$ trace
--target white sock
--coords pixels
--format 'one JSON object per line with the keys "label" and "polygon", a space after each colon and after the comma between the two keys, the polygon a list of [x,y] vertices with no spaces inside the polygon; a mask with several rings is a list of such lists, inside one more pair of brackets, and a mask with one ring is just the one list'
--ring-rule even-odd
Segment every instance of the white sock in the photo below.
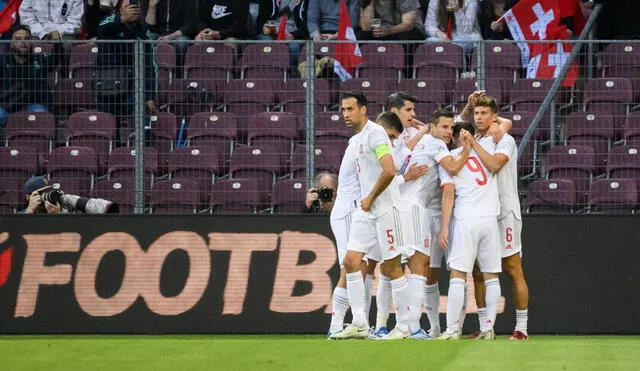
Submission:
{"label": "white sock", "polygon": [[411,333],[418,331],[421,328],[420,321],[422,314],[422,309],[424,301],[426,277],[412,273],[409,277],[408,282],[410,296],[409,297],[410,302],[409,303],[408,323]]}
{"label": "white sock", "polygon": [[481,330],[484,322],[486,322],[486,308],[477,308],[479,327]]}
{"label": "white sock", "polygon": [[349,295],[349,302],[352,310],[353,318],[352,324],[360,328],[367,328],[368,326],[364,310],[365,302],[364,284],[361,272],[346,273],[348,297]]}
{"label": "white sock", "polygon": [[448,295],[447,312],[447,331],[453,332],[457,332],[460,325],[460,312],[462,308],[464,300],[464,292],[465,280],[458,278],[454,278],[450,280]]}
{"label": "white sock", "polygon": [[458,331],[461,336],[462,333],[463,327],[466,316],[466,311],[468,303],[468,285],[469,284],[465,283],[464,288],[464,299],[462,308],[460,314],[460,322],[459,326]]}
{"label": "white sock", "polygon": [[425,294],[426,310],[427,314],[430,324],[430,329],[440,333],[440,319],[439,315],[440,297],[439,287],[437,283],[433,285],[425,285]]}
{"label": "white sock", "polygon": [[515,331],[520,331],[524,333],[524,334],[528,334],[527,330],[528,314],[528,309],[520,310],[516,309],[516,322]]}
{"label": "white sock", "polygon": [[405,276],[401,276],[401,277],[391,281],[392,294],[394,302],[396,305],[395,309],[396,319],[396,327],[405,332],[409,332],[409,327],[408,323],[410,302],[410,294],[408,282]]}
{"label": "white sock", "polygon": [[383,327],[387,327],[387,325],[390,309],[392,303],[391,286],[390,280],[387,276],[381,275],[378,283],[376,300],[377,304],[376,331]]}
{"label": "white sock", "polygon": [[374,276],[370,274],[367,274],[364,281],[365,289],[365,313],[367,320],[368,321],[370,317],[370,310],[372,298],[372,284]]}
{"label": "white sock", "polygon": [[486,307],[487,311],[486,314],[485,329],[483,330],[481,327],[481,331],[488,331],[494,327],[497,314],[497,310],[501,294],[501,290],[499,281],[499,278],[491,279],[485,281],[486,293]]}
{"label": "white sock", "polygon": [[344,318],[346,313],[349,307],[349,303],[347,290],[345,288],[337,287],[333,290],[332,303],[332,314],[330,327],[329,332],[333,333],[343,330]]}

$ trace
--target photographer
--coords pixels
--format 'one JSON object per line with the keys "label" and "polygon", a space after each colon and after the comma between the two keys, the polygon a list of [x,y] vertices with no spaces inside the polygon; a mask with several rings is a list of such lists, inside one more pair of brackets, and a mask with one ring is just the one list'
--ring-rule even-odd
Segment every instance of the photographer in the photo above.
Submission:
{"label": "photographer", "polygon": [[316,175],[315,182],[315,187],[309,189],[306,196],[304,213],[329,213],[333,207],[337,190],[338,182],[337,175],[329,172],[321,172]]}
{"label": "photographer", "polygon": [[24,189],[25,197],[28,203],[27,208],[20,213],[24,214],[43,213],[52,214],[71,213],[69,212],[92,214],[119,213],[119,204],[107,200],[96,198],[90,198],[66,194],[60,189],[58,184],[50,186],[44,177],[33,177],[25,183]]}
{"label": "photographer", "polygon": [[47,180],[42,177],[33,177],[25,183],[24,189],[25,199],[27,200],[28,204],[27,208],[20,213],[24,214],[43,213],[54,214],[67,213],[68,211],[61,206],[59,202],[49,202],[51,201],[55,201],[43,196],[48,192],[53,189],[53,186],[49,186]]}

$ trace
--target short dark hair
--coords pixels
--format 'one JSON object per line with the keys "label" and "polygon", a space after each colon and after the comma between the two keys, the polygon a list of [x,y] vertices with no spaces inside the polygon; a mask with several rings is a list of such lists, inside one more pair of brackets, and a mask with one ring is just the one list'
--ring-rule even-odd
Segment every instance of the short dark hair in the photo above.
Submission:
{"label": "short dark hair", "polygon": [[352,98],[356,99],[358,107],[366,107],[368,103],[368,101],[366,95],[360,91],[346,91],[342,93],[341,101],[342,100]]}
{"label": "short dark hair", "polygon": [[476,131],[475,127],[472,123],[464,121],[466,122],[458,122],[454,125],[453,130],[453,137],[455,138],[459,135],[461,130],[464,129],[468,131],[471,135],[475,135]]}
{"label": "short dark hair", "polygon": [[492,113],[497,113],[498,111],[498,106],[496,101],[493,97],[487,96],[482,96],[477,99],[475,103],[475,107],[481,106],[482,107],[487,107],[491,109]]}
{"label": "short dark hair", "polygon": [[409,101],[415,104],[418,101],[415,97],[404,92],[393,92],[387,99],[387,110],[390,110],[392,108],[400,109],[405,105],[405,101]]}
{"label": "short dark hair", "polygon": [[393,112],[388,111],[383,113],[382,113],[377,117],[376,121],[381,122],[383,126],[397,130],[401,134],[403,130],[403,126],[401,121],[399,117]]}
{"label": "short dark hair", "polygon": [[28,26],[19,24],[14,24],[11,28],[8,34],[12,39],[12,37],[15,32],[22,31],[29,33],[29,35],[32,35],[30,28]]}
{"label": "short dark hair", "polygon": [[443,117],[448,118],[452,118],[452,120],[455,116],[453,112],[449,110],[441,108],[437,108],[433,113],[433,119],[432,124],[437,125],[440,118]]}

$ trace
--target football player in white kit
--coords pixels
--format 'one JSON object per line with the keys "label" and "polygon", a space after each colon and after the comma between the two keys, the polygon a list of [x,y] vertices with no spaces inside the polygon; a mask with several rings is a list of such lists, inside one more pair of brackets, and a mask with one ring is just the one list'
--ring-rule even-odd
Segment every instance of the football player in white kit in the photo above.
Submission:
{"label": "football player in white kit", "polygon": [[[497,174],[500,205],[500,213],[498,219],[500,234],[500,244],[502,251],[502,268],[512,281],[512,293],[515,301],[516,313],[516,324],[511,340],[528,340],[527,324],[528,320],[528,287],[525,279],[521,261],[522,251],[521,239],[522,219],[518,191],[518,173],[517,164],[518,152],[515,140],[512,136],[504,133],[504,127],[511,127],[510,120],[498,117],[496,122],[491,124],[490,133],[497,142],[495,154],[488,153],[476,141],[472,141],[472,146],[485,166],[492,172]],[[486,304],[483,297],[484,291],[484,285],[476,285],[476,301],[478,308],[479,317],[482,317]],[[491,120],[491,114],[476,115],[475,120]],[[474,277],[478,275],[474,270]]]}
{"label": "football player in white kit", "polygon": [[[483,274],[486,291],[487,314],[481,328],[480,339],[495,339],[494,326],[498,303],[501,296],[498,275],[501,271],[501,258],[499,230],[497,220],[500,209],[497,179],[481,162],[476,151],[472,150],[466,165],[457,176],[452,177],[440,170],[442,187],[454,187],[455,197],[455,208],[453,212],[455,224],[447,265],[451,271],[447,310],[447,330],[441,334],[440,339],[459,339],[460,315],[464,300],[464,290],[467,274],[472,272],[475,260]],[[480,137],[477,143],[492,155],[495,151],[495,144],[488,132],[491,124],[497,117],[497,105],[494,100],[488,97],[477,98],[473,117],[489,116],[488,120],[475,120]],[[449,243],[448,229],[453,205],[443,202],[440,241],[440,246],[445,249]],[[470,147],[473,138],[467,130],[462,130],[460,136],[465,147]]]}
{"label": "football player in white kit", "polygon": [[396,328],[388,334],[388,338],[407,337],[411,330],[407,322],[407,314],[409,310],[409,301],[408,282],[401,269],[400,259],[404,249],[403,233],[401,223],[403,217],[396,201],[399,197],[397,185],[393,183],[395,175],[395,166],[391,152],[391,144],[384,129],[366,118],[366,97],[360,92],[344,92],[341,102],[341,110],[346,124],[351,125],[357,132],[353,140],[356,148],[356,167],[361,190],[361,199],[359,208],[353,215],[347,248],[347,253],[343,262],[346,272],[347,290],[353,316],[352,323],[343,330],[331,335],[332,339],[366,338],[369,333],[368,319],[365,313],[365,291],[361,268],[362,258],[367,254],[378,252],[384,262],[380,269],[390,278],[393,296],[398,304],[396,317],[398,322]]}

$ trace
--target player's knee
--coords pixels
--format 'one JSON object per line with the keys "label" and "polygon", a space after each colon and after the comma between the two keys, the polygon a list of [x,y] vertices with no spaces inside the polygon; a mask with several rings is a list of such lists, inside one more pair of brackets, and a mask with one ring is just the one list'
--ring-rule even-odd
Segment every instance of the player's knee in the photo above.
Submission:
{"label": "player's knee", "polygon": [[521,266],[520,259],[514,255],[514,256],[507,258],[503,259],[503,270],[512,281],[515,281],[524,279],[523,271]]}
{"label": "player's knee", "polygon": [[430,268],[427,274],[427,284],[429,285],[433,285],[439,282],[439,275],[440,269],[438,268]]}
{"label": "player's knee", "polygon": [[345,257],[344,261],[343,262],[344,267],[347,273],[352,273],[356,271],[359,271],[361,267],[361,259],[354,255],[348,253]]}

